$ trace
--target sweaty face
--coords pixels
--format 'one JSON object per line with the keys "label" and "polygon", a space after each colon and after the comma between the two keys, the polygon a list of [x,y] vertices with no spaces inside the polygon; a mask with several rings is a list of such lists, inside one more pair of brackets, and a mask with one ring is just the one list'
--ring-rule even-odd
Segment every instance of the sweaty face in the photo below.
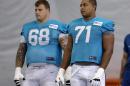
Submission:
{"label": "sweaty face", "polygon": [[82,0],[80,5],[80,9],[81,13],[84,18],[88,18],[92,16],[93,14],[94,12],[95,14],[95,6],[92,5],[89,1],[90,0]]}
{"label": "sweaty face", "polygon": [[49,14],[49,10],[42,4],[37,7],[35,7],[35,13],[37,20],[41,22],[45,20],[48,16]]}

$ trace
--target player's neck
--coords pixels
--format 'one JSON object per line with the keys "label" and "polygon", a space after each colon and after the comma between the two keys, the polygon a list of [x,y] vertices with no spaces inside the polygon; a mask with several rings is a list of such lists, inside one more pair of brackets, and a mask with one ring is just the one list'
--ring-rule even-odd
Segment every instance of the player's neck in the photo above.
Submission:
{"label": "player's neck", "polygon": [[84,20],[88,21],[96,17],[96,14],[91,15],[93,16],[88,17],[84,17],[83,16]]}
{"label": "player's neck", "polygon": [[45,23],[47,20],[48,22],[49,16],[48,14],[48,16],[41,20],[36,20],[40,23]]}
{"label": "player's neck", "polygon": [[44,23],[50,18],[48,18],[41,20],[36,20],[40,23]]}

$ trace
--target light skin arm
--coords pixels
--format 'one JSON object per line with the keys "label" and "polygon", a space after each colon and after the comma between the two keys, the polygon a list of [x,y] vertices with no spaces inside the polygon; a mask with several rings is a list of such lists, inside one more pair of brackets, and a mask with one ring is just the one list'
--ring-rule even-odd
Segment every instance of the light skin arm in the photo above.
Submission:
{"label": "light skin arm", "polygon": [[113,53],[114,41],[114,33],[112,32],[106,32],[108,33],[104,33],[103,36],[103,54],[102,61],[100,67],[104,68],[105,69],[106,69],[110,61],[111,57]]}
{"label": "light skin arm", "polygon": [[25,56],[27,48],[26,43],[20,43],[17,53],[16,58],[16,65],[15,63],[16,67],[23,67],[23,65],[25,60]]}
{"label": "light skin arm", "polygon": [[68,40],[67,45],[65,48],[65,49],[62,62],[61,67],[61,68],[66,69],[68,69],[66,68],[70,65],[71,55],[73,43],[73,40],[71,36],[68,36]]}
{"label": "light skin arm", "polygon": [[124,50],[123,56],[121,61],[121,65],[120,78],[122,82],[124,71],[124,69],[128,59],[128,55]]}
{"label": "light skin arm", "polygon": [[61,37],[59,40],[60,45],[64,51],[65,49],[65,48],[67,44],[66,45],[67,41],[68,37],[67,39],[68,36],[63,36],[65,37]]}

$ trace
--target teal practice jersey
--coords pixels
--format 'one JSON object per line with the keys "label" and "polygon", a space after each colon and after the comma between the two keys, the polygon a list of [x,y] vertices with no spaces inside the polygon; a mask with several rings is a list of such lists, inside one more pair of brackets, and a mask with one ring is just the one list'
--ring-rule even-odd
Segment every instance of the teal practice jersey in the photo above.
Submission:
{"label": "teal practice jersey", "polygon": [[68,26],[68,32],[71,37],[72,35],[73,41],[73,47],[71,57],[71,63],[82,62],[93,62],[99,64],[101,63],[102,55],[103,54],[102,39],[103,33],[108,32],[113,32],[114,30],[114,23],[110,20],[109,20],[102,18],[96,17],[88,21],[86,21],[82,18],[77,19],[72,21]]}
{"label": "teal practice jersey", "polygon": [[24,25],[21,33],[21,37],[24,38],[24,41],[27,45],[26,60],[28,65],[32,63],[45,63],[54,64],[58,66],[59,66],[62,58],[61,55],[62,55],[62,51],[61,47],[59,43],[59,35],[62,33],[66,33],[66,25],[56,20],[48,20],[47,22],[43,23],[39,23],[36,21],[31,22]]}

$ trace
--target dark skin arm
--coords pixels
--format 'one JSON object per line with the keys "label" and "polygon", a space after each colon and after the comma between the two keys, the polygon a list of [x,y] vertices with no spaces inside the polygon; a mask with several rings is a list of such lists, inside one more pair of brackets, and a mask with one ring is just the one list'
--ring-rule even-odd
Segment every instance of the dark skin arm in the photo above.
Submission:
{"label": "dark skin arm", "polygon": [[120,76],[121,82],[122,82],[124,71],[125,66],[127,63],[128,58],[128,54],[124,51],[122,60],[121,61],[121,67]]}
{"label": "dark skin arm", "polygon": [[61,68],[66,69],[68,69],[66,68],[70,65],[71,55],[73,43],[73,40],[71,36],[68,36],[68,40],[67,45],[65,48],[65,49],[62,62],[61,67]]}
{"label": "dark skin arm", "polygon": [[103,36],[103,54],[102,61],[100,67],[104,68],[105,70],[108,65],[110,61],[111,57],[113,53],[114,41],[114,33],[112,32],[106,32],[108,33],[104,33]]}
{"label": "dark skin arm", "polygon": [[16,67],[23,67],[23,65],[25,60],[25,56],[27,48],[26,43],[20,43],[17,53],[16,58],[16,65],[15,63]]}

